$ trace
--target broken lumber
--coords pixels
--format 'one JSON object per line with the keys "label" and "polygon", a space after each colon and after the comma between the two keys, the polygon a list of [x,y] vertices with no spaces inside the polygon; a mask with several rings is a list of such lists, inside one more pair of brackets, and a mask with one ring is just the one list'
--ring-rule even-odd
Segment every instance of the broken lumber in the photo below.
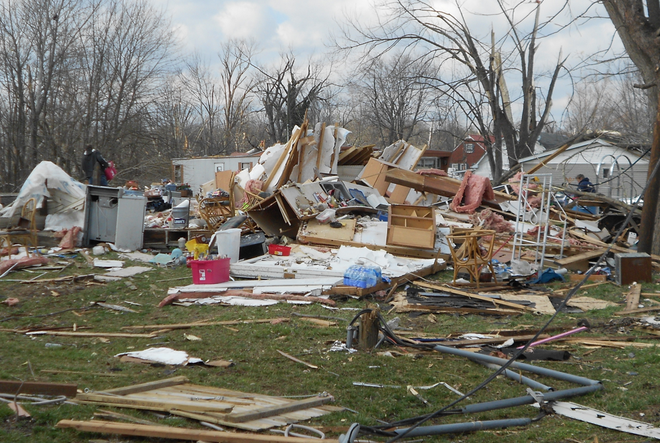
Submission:
{"label": "broken lumber", "polygon": [[519,304],[497,299],[459,290],[446,286],[422,282],[415,282],[414,284],[421,287],[450,293],[489,302],[518,310],[524,310],[532,312],[536,311],[535,309],[530,307]]}
{"label": "broken lumber", "polygon": [[318,366],[311,364],[299,359],[284,352],[279,350],[276,351],[281,354],[283,356],[293,361],[304,365],[310,368],[314,369],[318,369]]}
{"label": "broken lumber", "polygon": [[184,376],[180,376],[167,379],[159,380],[123,387],[103,390],[106,393],[117,395],[125,395],[148,391],[161,388],[175,386],[189,382],[188,378]]}
{"label": "broken lumber", "polygon": [[571,256],[566,257],[555,261],[556,264],[569,270],[586,272],[590,268],[589,261],[599,258],[607,249],[605,248],[600,248],[591,251],[587,251]]}
{"label": "broken lumber", "polygon": [[202,321],[190,323],[168,324],[140,325],[123,326],[121,329],[132,329],[139,330],[154,329],[158,330],[165,329],[187,329],[199,326],[224,326],[245,324],[266,323],[277,324],[275,323],[289,322],[291,318],[282,317],[265,319],[243,320],[217,321],[216,322],[208,321]]}
{"label": "broken lumber", "polygon": [[216,402],[212,404],[198,401],[161,399],[157,400],[142,398],[135,396],[130,397],[118,396],[114,396],[103,394],[79,394],[75,401],[82,404],[90,404],[117,407],[127,407],[131,408],[163,412],[168,412],[173,409],[190,411],[205,412],[214,412],[227,413],[233,410],[234,405],[227,403]]}
{"label": "broken lumber", "polygon": [[639,302],[641,291],[641,285],[633,283],[630,288],[629,292],[626,295],[626,308],[624,312],[637,310],[639,307]]}
{"label": "broken lumber", "polygon": [[[454,197],[461,185],[461,181],[453,178],[441,176],[432,177],[419,174],[407,170],[392,168],[386,172],[385,181],[405,186],[421,192],[427,192],[446,197]],[[498,209],[501,209],[498,203],[511,200],[516,200],[518,197],[494,190],[495,197],[494,201],[483,200],[481,203]]]}
{"label": "broken lumber", "polygon": [[[69,428],[84,432],[92,432],[168,439],[228,443],[258,443],[262,442],[283,443],[318,443],[318,438],[289,437],[273,435],[264,435],[218,431],[212,431],[187,428],[180,428],[168,426],[156,426],[107,422],[98,420],[90,421],[61,420],[55,427],[62,429]],[[339,443],[337,439],[327,439],[323,442],[332,443]]]}
{"label": "broken lumber", "polygon": [[0,392],[2,393],[14,395],[23,394],[46,395],[52,395],[54,396],[63,395],[70,398],[77,396],[77,385],[75,384],[54,383],[42,382],[27,382],[4,380],[0,380]]}
{"label": "broken lumber", "polygon": [[228,421],[237,423],[266,418],[285,413],[292,412],[304,409],[317,407],[333,401],[334,397],[328,396],[323,397],[317,396],[301,400],[294,401],[284,405],[274,405],[261,408],[240,413],[229,414],[225,419]]}
{"label": "broken lumber", "polygon": [[103,337],[126,338],[154,338],[156,334],[155,333],[147,334],[120,333],[98,332],[79,332],[57,331],[35,331],[26,333],[26,335],[40,335],[61,336],[84,337]]}

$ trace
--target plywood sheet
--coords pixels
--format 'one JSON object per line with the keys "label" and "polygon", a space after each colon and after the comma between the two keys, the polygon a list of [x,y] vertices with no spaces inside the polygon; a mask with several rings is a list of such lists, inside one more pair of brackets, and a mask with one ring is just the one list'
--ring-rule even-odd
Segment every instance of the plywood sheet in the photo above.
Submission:
{"label": "plywood sheet", "polygon": [[352,241],[355,235],[356,219],[347,219],[340,221],[344,226],[341,228],[334,228],[327,224],[320,224],[317,220],[313,219],[308,221],[306,230],[306,234],[308,237],[325,239],[333,239],[339,241]]}

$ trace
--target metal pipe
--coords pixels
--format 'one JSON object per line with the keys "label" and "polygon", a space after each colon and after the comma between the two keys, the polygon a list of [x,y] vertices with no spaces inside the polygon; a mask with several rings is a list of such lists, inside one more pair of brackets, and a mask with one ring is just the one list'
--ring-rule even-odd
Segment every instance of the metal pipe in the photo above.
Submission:
{"label": "metal pipe", "polygon": [[[520,369],[540,375],[548,376],[557,379],[586,386],[601,384],[598,381],[553,370],[528,364],[516,362],[512,362],[509,366],[511,368]],[[499,365],[507,364],[508,360],[487,355],[469,352],[445,346],[437,345],[433,349],[439,352],[462,356],[474,361],[482,361]]]}
{"label": "metal pipe", "polygon": [[[493,410],[525,405],[533,404],[537,402],[531,395],[511,398],[506,399],[468,405],[461,408],[459,412],[466,413],[471,413],[484,412]],[[543,393],[543,399],[549,401],[563,399],[587,394],[602,389],[602,384],[597,385],[583,386],[582,387]]]}
{"label": "metal pipe", "polygon": [[397,434],[401,435],[405,433],[405,437],[415,437],[433,435],[468,432],[491,429],[503,428],[515,426],[525,426],[530,424],[532,420],[528,418],[520,418],[516,419],[510,419],[470,422],[430,426],[412,428],[408,431],[409,428],[394,430]]}
{"label": "metal pipe", "polygon": [[[552,391],[555,389],[542,383],[541,383],[515,372],[508,369],[505,369],[503,374],[512,380],[517,381],[535,390]],[[478,362],[491,369],[497,370],[501,366],[497,365],[483,362]]]}

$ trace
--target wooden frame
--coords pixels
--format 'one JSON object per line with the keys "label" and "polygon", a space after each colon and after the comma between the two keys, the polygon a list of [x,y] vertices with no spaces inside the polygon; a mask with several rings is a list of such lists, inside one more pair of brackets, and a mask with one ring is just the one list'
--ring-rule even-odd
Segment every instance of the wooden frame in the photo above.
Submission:
{"label": "wooden frame", "polygon": [[17,243],[24,247],[28,256],[30,255],[29,247],[38,248],[38,240],[36,224],[36,219],[37,203],[35,198],[29,198],[24,204],[22,208],[20,218],[15,226],[5,231],[0,232],[0,249],[6,246],[9,255],[11,258],[11,249],[13,244]]}

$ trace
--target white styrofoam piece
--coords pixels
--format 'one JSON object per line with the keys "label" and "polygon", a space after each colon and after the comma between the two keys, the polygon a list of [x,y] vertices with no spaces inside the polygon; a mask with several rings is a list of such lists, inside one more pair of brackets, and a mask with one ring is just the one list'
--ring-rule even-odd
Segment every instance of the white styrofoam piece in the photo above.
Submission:
{"label": "white styrofoam piece", "polygon": [[190,363],[200,363],[204,361],[202,359],[190,357],[185,351],[179,351],[165,347],[160,347],[156,348],[151,348],[141,351],[128,352],[115,355],[115,357],[127,356],[137,358],[148,361],[171,365],[186,365]]}

